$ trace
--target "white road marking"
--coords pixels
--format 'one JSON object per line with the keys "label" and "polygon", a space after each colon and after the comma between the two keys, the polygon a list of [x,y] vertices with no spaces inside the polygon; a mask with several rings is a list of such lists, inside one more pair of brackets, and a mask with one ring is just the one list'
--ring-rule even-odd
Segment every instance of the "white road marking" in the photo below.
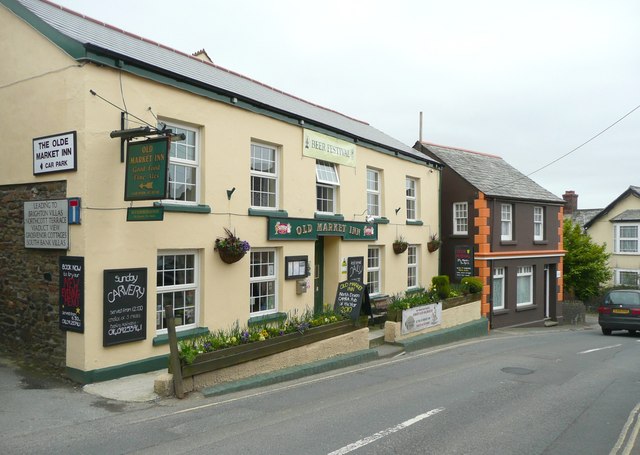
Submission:
{"label": "white road marking", "polygon": [[424,419],[432,416],[446,409],[441,407],[428,411],[427,413],[421,414],[413,418],[399,424],[393,427],[391,427],[343,447],[335,451],[329,453],[328,455],[343,455],[369,444],[388,435],[410,426]]}
{"label": "white road marking", "polygon": [[611,450],[610,455],[616,455],[621,448],[627,438],[627,432],[635,420],[635,424],[631,434],[622,453],[623,455],[627,455],[631,454],[640,430],[640,422],[637,418],[640,407],[640,402],[631,412],[615,445]]}
{"label": "white road marking", "polygon": [[622,344],[617,344],[615,345],[598,348],[588,350],[580,352],[577,353],[579,354],[584,354],[599,351],[614,348],[622,346]]}

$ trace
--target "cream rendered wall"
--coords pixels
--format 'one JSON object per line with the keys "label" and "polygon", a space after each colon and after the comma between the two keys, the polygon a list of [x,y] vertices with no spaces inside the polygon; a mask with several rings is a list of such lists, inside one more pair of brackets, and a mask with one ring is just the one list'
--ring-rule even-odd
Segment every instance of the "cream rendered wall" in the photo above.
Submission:
{"label": "cream rendered wall", "polygon": [[[82,225],[70,226],[70,248],[67,255],[85,257],[85,333],[67,333],[67,366],[85,371],[115,366],[168,353],[167,345],[154,347],[156,297],[155,272],[158,251],[192,250],[199,253],[200,312],[197,325],[222,330],[237,322],[244,326],[249,316],[249,256],[232,265],[224,264],[213,250],[214,241],[227,226],[256,248],[276,248],[278,253],[278,312],[313,309],[313,287],[306,294],[296,295],[295,280],[284,281],[284,256],[306,255],[313,265],[314,241],[267,241],[267,218],[247,215],[250,199],[250,145],[252,140],[277,146],[280,154],[280,207],[292,217],[313,218],[315,209],[315,160],[302,156],[302,127],[274,119],[113,69],[92,64],[80,65],[10,13],[0,7],[0,36],[6,63],[0,73],[0,106],[11,106],[9,113],[3,108],[2,124],[11,134],[3,136],[0,158],[10,165],[0,167],[0,185],[57,180],[67,180],[68,196],[82,197]],[[339,166],[340,184],[338,210],[347,221],[363,221],[366,204],[366,165],[382,170],[382,214],[391,222],[379,225],[379,239],[375,244],[383,247],[383,293],[390,294],[406,290],[407,254],[395,255],[390,245],[399,234],[420,247],[420,284],[426,286],[437,272],[437,254],[429,254],[425,248],[429,234],[438,230],[438,208],[439,172],[418,164],[358,146],[356,168]],[[124,197],[125,164],[120,162],[120,140],[109,138],[109,133],[120,128],[120,111],[88,91],[92,90],[154,126],[156,114],[161,120],[182,123],[200,130],[200,203],[211,207],[211,214],[166,212],[163,222],[126,222],[127,206],[150,206],[154,201],[125,202]],[[148,270],[147,340],[103,348],[103,270],[144,267]],[[76,130],[78,171],[32,176],[32,138]],[[342,257],[367,255],[367,242],[330,239],[326,242],[330,247],[325,258],[325,302],[332,305],[337,283],[342,280],[339,264]],[[419,216],[424,226],[406,226],[405,178],[407,174],[419,180]],[[230,201],[225,191],[236,187]],[[140,126],[133,121],[127,127]]]}
{"label": "cream rendered wall", "polygon": [[[595,243],[602,244],[606,243],[606,251],[611,254],[609,264],[611,269],[640,270],[640,254],[614,254],[614,223],[609,220],[628,210],[636,210],[640,209],[640,199],[632,195],[630,195],[620,201],[605,215],[600,218],[588,229],[588,233]],[[614,278],[612,276],[612,283]]]}

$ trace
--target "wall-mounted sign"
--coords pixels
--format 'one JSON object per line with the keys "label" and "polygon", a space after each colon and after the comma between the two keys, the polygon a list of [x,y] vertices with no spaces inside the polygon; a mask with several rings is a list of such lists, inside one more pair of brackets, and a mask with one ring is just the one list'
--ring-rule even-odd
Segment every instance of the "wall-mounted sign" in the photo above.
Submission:
{"label": "wall-mounted sign", "polygon": [[132,142],[127,142],[127,150],[124,200],[128,201],[139,200],[155,200],[167,198],[168,184],[167,180],[170,144],[170,140],[167,136],[161,138]]}
{"label": "wall-mounted sign", "polygon": [[82,333],[84,332],[84,257],[61,256],[59,259],[59,325],[60,329]]}
{"label": "wall-mounted sign", "polygon": [[364,240],[368,241],[377,240],[378,236],[378,232],[377,225],[359,222],[339,221],[328,221],[312,219],[292,218],[269,218],[268,225],[268,240],[316,240],[320,236],[337,236],[341,237],[345,240]]}
{"label": "wall-mounted sign", "polygon": [[160,206],[155,206],[151,207],[131,207],[127,208],[127,221],[162,221],[164,216],[164,207]]}
{"label": "wall-mounted sign", "polygon": [[24,224],[25,248],[48,249],[69,249],[68,210],[68,199],[60,200],[45,200],[24,202]]}
{"label": "wall-mounted sign", "polygon": [[36,175],[57,172],[77,170],[77,164],[76,131],[54,135],[37,138],[32,139],[33,153],[33,174]]}
{"label": "wall-mounted sign", "polygon": [[402,324],[401,331],[403,335],[408,333],[415,332],[428,328],[440,325],[442,320],[442,303],[438,301],[438,303],[420,306],[408,309],[402,311]]}
{"label": "wall-mounted sign", "polygon": [[454,253],[455,257],[455,275],[457,279],[473,276],[473,251],[472,247],[463,245],[459,245],[455,247]]}
{"label": "wall-mounted sign", "polygon": [[147,284],[147,268],[142,268],[133,269],[111,270],[104,270],[103,322],[103,346],[107,346],[146,339]]}
{"label": "wall-mounted sign", "polygon": [[303,155],[309,157],[338,164],[352,167],[356,167],[356,145],[352,143],[310,130],[304,128],[303,135]]}
{"label": "wall-mounted sign", "polygon": [[308,263],[308,256],[286,256],[285,259],[285,279],[295,279],[304,278],[308,276],[308,272],[309,268]]}
{"label": "wall-mounted sign", "polygon": [[364,256],[360,256],[358,257],[349,257],[347,263],[347,279],[350,281],[356,281],[362,283],[364,275]]}

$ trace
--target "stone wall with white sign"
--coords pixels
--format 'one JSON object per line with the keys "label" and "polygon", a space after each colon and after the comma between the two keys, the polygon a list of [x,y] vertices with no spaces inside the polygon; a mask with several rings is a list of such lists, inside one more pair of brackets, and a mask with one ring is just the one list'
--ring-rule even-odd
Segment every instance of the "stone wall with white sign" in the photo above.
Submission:
{"label": "stone wall with white sign", "polygon": [[66,341],[65,332],[59,329],[58,317],[58,258],[66,252],[58,250],[30,249],[25,248],[24,233],[24,202],[29,201],[60,199],[66,198],[66,181],[54,181],[20,185],[0,185],[0,349],[30,366],[57,372],[62,370],[65,365]]}

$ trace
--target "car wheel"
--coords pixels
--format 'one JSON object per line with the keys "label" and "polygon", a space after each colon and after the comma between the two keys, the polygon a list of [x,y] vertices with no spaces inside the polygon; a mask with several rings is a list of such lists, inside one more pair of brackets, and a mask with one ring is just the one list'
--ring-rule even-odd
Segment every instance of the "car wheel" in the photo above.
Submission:
{"label": "car wheel", "polygon": [[612,331],[611,329],[606,328],[602,328],[602,333],[605,335],[611,335]]}

